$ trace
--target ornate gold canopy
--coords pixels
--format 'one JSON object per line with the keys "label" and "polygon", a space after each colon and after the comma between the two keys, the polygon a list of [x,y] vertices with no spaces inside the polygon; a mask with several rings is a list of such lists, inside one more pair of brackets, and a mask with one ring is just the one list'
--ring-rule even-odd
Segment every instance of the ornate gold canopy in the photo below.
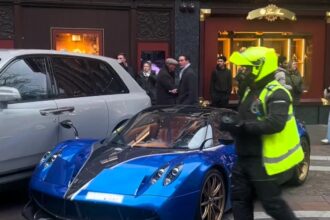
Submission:
{"label": "ornate gold canopy", "polygon": [[256,9],[249,12],[247,18],[245,19],[249,20],[258,19],[263,19],[263,18],[269,21],[274,21],[278,19],[278,18],[282,20],[287,19],[294,21],[297,20],[296,17],[295,13],[289,10],[282,8],[275,6],[277,5],[271,4],[265,7]]}

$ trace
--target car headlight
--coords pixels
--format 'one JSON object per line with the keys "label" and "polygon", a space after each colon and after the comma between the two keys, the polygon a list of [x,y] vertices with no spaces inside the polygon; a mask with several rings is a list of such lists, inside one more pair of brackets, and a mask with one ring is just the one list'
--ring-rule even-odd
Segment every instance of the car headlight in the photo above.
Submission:
{"label": "car headlight", "polygon": [[43,165],[48,166],[52,164],[56,159],[56,158],[60,156],[61,152],[61,151],[62,150],[58,151],[52,154],[51,151],[49,151],[46,153],[45,154],[42,158],[40,162],[40,164],[45,164]]}
{"label": "car headlight", "polygon": [[40,164],[44,163],[50,156],[51,155],[51,151],[47,151],[49,152],[46,152],[43,156],[40,161]]}
{"label": "car headlight", "polygon": [[180,164],[176,166],[171,169],[167,174],[164,180],[163,185],[166,186],[173,182],[180,174],[182,170],[183,166],[183,164]]}
{"label": "car headlight", "polygon": [[165,165],[167,166],[161,168],[157,170],[151,179],[151,184],[155,184],[162,176],[167,170],[168,169],[168,165]]}

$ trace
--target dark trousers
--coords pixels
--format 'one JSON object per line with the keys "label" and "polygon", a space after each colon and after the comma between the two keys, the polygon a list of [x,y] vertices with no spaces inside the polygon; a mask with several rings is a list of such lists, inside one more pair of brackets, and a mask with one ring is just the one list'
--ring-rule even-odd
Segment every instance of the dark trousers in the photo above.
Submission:
{"label": "dark trousers", "polygon": [[236,220],[253,220],[254,218],[253,214],[254,208],[253,201],[254,203],[254,197],[257,196],[266,212],[268,215],[277,220],[295,220],[297,219],[292,211],[287,204],[281,197],[281,191],[278,184],[276,182],[276,176],[268,176],[260,158],[247,158],[241,159],[239,158],[233,169],[232,178],[232,202],[234,218]]}
{"label": "dark trousers", "polygon": [[224,92],[223,93],[219,93],[215,94],[217,95],[213,94],[212,102],[211,106],[220,108],[224,108],[228,107],[229,99],[229,94]]}

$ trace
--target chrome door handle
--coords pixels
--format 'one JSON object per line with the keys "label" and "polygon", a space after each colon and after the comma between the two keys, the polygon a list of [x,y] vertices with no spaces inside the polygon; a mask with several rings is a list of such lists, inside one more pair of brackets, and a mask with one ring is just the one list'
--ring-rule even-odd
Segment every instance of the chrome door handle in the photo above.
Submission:
{"label": "chrome door handle", "polygon": [[64,112],[72,112],[76,109],[72,106],[67,106],[69,107],[52,108],[48,109],[44,109],[40,110],[40,114],[43,116],[48,116],[46,115],[52,114],[56,115],[60,114]]}

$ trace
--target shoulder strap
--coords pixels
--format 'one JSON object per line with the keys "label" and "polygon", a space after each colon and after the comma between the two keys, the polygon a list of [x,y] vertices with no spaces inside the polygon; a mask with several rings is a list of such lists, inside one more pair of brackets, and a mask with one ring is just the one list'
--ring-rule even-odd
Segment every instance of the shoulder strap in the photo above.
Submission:
{"label": "shoulder strap", "polygon": [[246,98],[251,90],[249,87],[247,87],[241,100],[242,103]]}
{"label": "shoulder strap", "polygon": [[[288,95],[290,99],[290,102],[292,102],[292,97],[289,91],[282,86],[277,80],[273,80],[265,86],[265,87],[261,92],[259,96],[260,101],[261,100],[264,112],[266,113],[267,112],[267,108],[266,103],[267,103],[270,96],[276,91],[280,89],[284,90]],[[291,111],[290,109],[289,111]]]}

